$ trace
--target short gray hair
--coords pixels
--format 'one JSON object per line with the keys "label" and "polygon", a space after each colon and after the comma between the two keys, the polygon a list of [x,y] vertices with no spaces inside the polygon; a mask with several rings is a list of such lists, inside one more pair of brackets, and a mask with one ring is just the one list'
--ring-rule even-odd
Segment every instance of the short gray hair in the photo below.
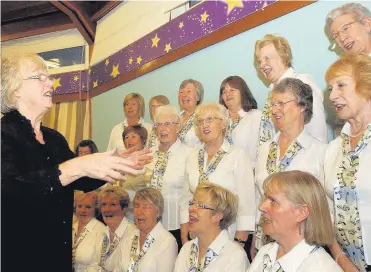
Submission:
{"label": "short gray hair", "polygon": [[130,199],[128,194],[122,187],[118,186],[109,185],[101,189],[98,195],[98,199],[99,207],[103,198],[108,196],[109,195],[114,195],[118,198],[121,208],[122,209],[127,208],[129,205]]}
{"label": "short gray hair", "polygon": [[161,221],[164,209],[164,199],[160,191],[156,189],[151,187],[148,187],[141,190],[137,191],[134,197],[133,202],[134,203],[137,201],[142,200],[150,202],[154,204],[158,209],[159,213],[159,217],[157,218],[157,222]]}
{"label": "short gray hair", "polygon": [[189,83],[194,85],[196,89],[196,91],[199,97],[199,100],[197,101],[197,105],[201,104],[203,100],[204,96],[204,88],[201,82],[198,81],[193,79],[185,79],[181,84],[179,90],[183,89]]}
{"label": "short gray hair", "polygon": [[164,115],[169,115],[173,117],[177,122],[180,121],[179,114],[179,112],[174,106],[170,105],[162,105],[164,106],[159,106],[156,110],[154,116],[154,121],[157,122],[160,117]]}
{"label": "short gray hair", "polygon": [[352,14],[356,15],[354,19],[361,23],[362,23],[362,20],[366,17],[371,17],[371,13],[369,9],[368,9],[364,6],[358,3],[348,3],[334,9],[329,12],[326,18],[326,26],[327,30],[330,30],[331,25],[337,17],[346,14]]}
{"label": "short gray hair", "polygon": [[276,85],[272,91],[274,93],[283,93],[290,92],[296,97],[296,101],[298,105],[304,109],[304,122],[305,124],[309,123],[313,115],[313,92],[311,86],[305,83],[298,79],[292,78],[285,78]]}

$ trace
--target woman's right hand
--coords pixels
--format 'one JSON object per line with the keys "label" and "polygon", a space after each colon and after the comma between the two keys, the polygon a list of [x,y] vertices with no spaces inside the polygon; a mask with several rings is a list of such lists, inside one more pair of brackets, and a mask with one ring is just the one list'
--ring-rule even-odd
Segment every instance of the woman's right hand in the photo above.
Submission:
{"label": "woman's right hand", "polygon": [[60,179],[61,183],[65,186],[69,184],[79,178],[85,176],[106,181],[107,182],[113,183],[117,180],[124,180],[124,173],[127,172],[132,174],[136,174],[136,170],[134,168],[138,162],[135,162],[130,159],[117,156],[116,150],[100,153],[96,153],[72,159],[63,163],[58,166],[61,172]]}

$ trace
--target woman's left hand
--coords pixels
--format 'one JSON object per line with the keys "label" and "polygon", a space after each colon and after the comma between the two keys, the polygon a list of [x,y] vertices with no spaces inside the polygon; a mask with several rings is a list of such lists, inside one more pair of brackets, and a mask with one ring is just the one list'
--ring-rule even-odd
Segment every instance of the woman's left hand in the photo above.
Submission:
{"label": "woman's left hand", "polygon": [[133,168],[138,170],[143,168],[146,164],[149,164],[152,160],[152,150],[148,149],[144,149],[140,151],[135,151],[135,146],[131,148],[126,150],[120,151],[117,152],[117,155],[124,158],[127,158],[134,162],[134,164]]}

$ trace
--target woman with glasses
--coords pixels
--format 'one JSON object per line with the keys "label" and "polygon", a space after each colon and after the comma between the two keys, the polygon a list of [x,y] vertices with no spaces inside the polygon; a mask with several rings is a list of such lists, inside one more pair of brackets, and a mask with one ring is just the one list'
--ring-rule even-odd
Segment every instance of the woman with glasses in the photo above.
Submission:
{"label": "woman with glasses", "polygon": [[345,271],[371,271],[371,192],[370,174],[371,158],[371,57],[358,53],[346,53],[337,61],[332,64],[327,71],[325,77],[330,93],[330,99],[338,117],[346,122],[341,131],[341,136],[332,141],[326,150],[324,170],[325,174],[325,187],[328,195],[334,202],[334,218],[337,241],[330,248],[332,255]]}
{"label": "woman with glasses", "polygon": [[124,150],[126,149],[123,141],[122,140],[122,133],[126,127],[135,125],[140,124],[146,129],[148,133],[151,131],[152,127],[149,123],[145,123],[143,118],[145,111],[145,104],[144,99],[141,94],[135,93],[131,93],[126,95],[124,99],[123,106],[124,112],[126,119],[122,122],[114,126],[110,135],[107,151],[114,150],[112,149]]}
{"label": "woman with glasses", "polygon": [[[262,144],[258,157],[255,175],[258,192],[258,204],[263,198],[264,193],[263,188],[263,182],[270,174],[292,170],[298,170],[305,171],[310,173],[323,182],[324,178],[323,173],[324,155],[326,144],[319,141],[309,134],[305,126],[311,120],[313,112],[312,110],[313,100],[311,87],[298,79],[290,78],[286,78],[279,82],[272,91],[270,104],[273,122],[278,133],[270,140]],[[263,243],[261,230],[259,227],[256,244],[259,249]]]}
{"label": "woman with glasses", "polygon": [[219,103],[227,107],[228,121],[228,125],[226,137],[231,144],[239,146],[246,150],[249,154],[254,169],[255,166],[257,150],[259,143],[259,131],[261,116],[261,111],[257,109],[257,103],[245,81],[240,76],[229,76],[221,83],[219,97]]}
{"label": "woman with glasses", "polygon": [[298,171],[288,171],[275,173],[269,176],[264,182],[264,198],[259,208],[263,215],[263,231],[275,240],[261,248],[252,263],[247,272],[290,272],[311,272],[315,271],[322,272],[339,272],[343,271],[322,247],[322,246],[331,244],[334,238],[334,233],[330,215],[329,208],[325,191],[321,183],[309,173]]}
{"label": "woman with glasses", "polygon": [[207,103],[197,107],[195,114],[196,132],[198,136],[203,143],[202,147],[192,152],[189,156],[186,165],[186,180],[183,187],[180,210],[181,231],[183,244],[188,241],[189,225],[189,215],[188,202],[192,200],[195,189],[201,182],[208,181],[217,184],[229,190],[239,197],[239,208],[236,221],[228,229],[230,237],[234,238],[243,245],[246,243],[249,232],[255,231],[255,212],[256,214],[254,180],[253,173],[249,156],[246,151],[239,147],[231,145],[225,138],[228,122],[225,107],[218,103]]}
{"label": "woman with glasses", "polygon": [[202,182],[196,189],[191,202],[189,202],[189,229],[196,237],[195,239],[186,243],[177,258],[175,266],[174,272],[191,272],[189,271],[220,272],[230,271],[237,272],[246,272],[249,263],[245,252],[242,247],[232,240],[228,233],[227,228],[236,221],[238,209],[238,199],[235,194],[224,188],[215,184],[208,182]]}
{"label": "woman with glasses", "polygon": [[363,53],[371,56],[371,11],[364,6],[358,3],[347,3],[329,12],[326,18],[326,28],[332,38],[334,45],[337,44],[344,52],[355,53]]}
{"label": "woman with glasses", "polygon": [[313,91],[313,111],[312,118],[306,125],[307,132],[321,142],[327,143],[327,128],[323,102],[323,92],[310,75],[296,73],[292,66],[293,57],[292,56],[291,48],[287,40],[283,37],[266,34],[262,40],[255,41],[255,57],[260,73],[271,83],[269,87],[270,90],[263,110],[260,127],[260,139],[259,145],[272,139],[276,132],[271,119],[271,109],[270,105],[271,101],[271,90],[282,80],[286,78],[296,78],[309,85],[310,85]]}
{"label": "woman with glasses", "polygon": [[202,85],[199,81],[192,79],[187,79],[182,82],[179,89],[178,96],[178,101],[181,109],[180,118],[180,131],[178,132],[178,136],[182,143],[188,144],[193,147],[200,147],[200,141],[196,135],[195,132],[194,122],[195,118],[195,111],[196,107],[202,103],[204,94],[204,89]]}
{"label": "woman with glasses", "polygon": [[[168,105],[170,104],[169,100],[166,96],[162,95],[158,95],[153,97],[149,100],[150,118],[154,123],[154,115],[157,108],[161,106]],[[149,130],[148,140],[145,147],[148,149],[152,148],[154,146],[158,145],[158,141],[155,128],[154,125],[151,130],[150,132]]]}
{"label": "woman with glasses", "polygon": [[134,201],[134,211],[135,223],[138,229],[133,239],[127,242],[122,250],[119,262],[115,272],[173,272],[175,262],[178,251],[176,240],[163,226],[161,222],[164,208],[164,200],[160,191],[154,188],[146,188],[135,193]]}
{"label": "woman with glasses", "polygon": [[[34,53],[16,53],[2,58],[1,63],[1,110],[4,115],[1,119],[1,146],[2,150],[1,167],[1,194],[2,216],[3,220],[1,225],[2,229],[2,246],[8,250],[2,250],[1,266],[3,271],[51,271],[71,271],[72,265],[72,236],[73,190],[92,191],[105,183],[124,179],[123,172],[136,172],[133,168],[138,162],[138,156],[129,160],[110,152],[92,154],[77,158],[70,149],[66,140],[59,132],[41,125],[43,117],[52,106],[53,80],[47,73],[47,65],[43,59]],[[143,163],[149,158],[140,157]],[[18,257],[22,255],[22,262]]]}
{"label": "woman with glasses", "polygon": [[162,194],[164,198],[164,209],[162,219],[162,224],[166,230],[173,234],[177,241],[179,250],[182,246],[180,230],[179,203],[183,185],[186,182],[185,171],[186,160],[193,148],[181,142],[177,134],[180,129],[180,121],[179,114],[175,107],[169,105],[158,107],[154,115],[154,125],[159,142],[160,143],[152,148],[153,154],[153,160],[151,164],[147,165],[147,169],[151,169],[152,175],[148,186],[158,189]]}

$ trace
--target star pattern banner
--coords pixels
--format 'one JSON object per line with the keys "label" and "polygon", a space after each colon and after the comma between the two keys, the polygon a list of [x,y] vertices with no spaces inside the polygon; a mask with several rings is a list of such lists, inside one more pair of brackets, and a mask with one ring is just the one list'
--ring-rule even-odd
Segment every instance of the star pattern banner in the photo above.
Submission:
{"label": "star pattern banner", "polygon": [[133,43],[93,66],[87,71],[72,72],[56,75],[56,80],[54,84],[55,95],[77,93],[75,92],[90,90],[115,79],[118,76],[139,68],[145,64],[166,54],[176,49],[186,45],[223,27],[255,12],[262,10],[269,5],[273,4],[279,0],[250,1],[221,0],[217,1],[204,1],[190,10],[179,16]]}

